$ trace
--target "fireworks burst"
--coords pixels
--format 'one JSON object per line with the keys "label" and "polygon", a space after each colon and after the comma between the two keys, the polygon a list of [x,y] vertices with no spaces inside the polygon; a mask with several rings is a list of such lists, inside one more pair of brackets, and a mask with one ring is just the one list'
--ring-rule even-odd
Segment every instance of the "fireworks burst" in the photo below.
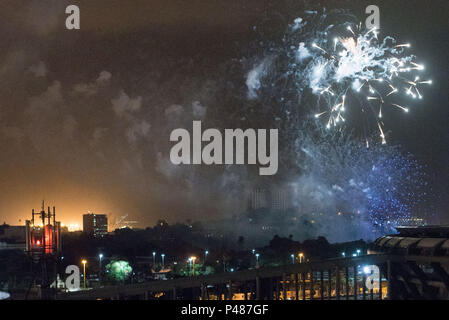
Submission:
{"label": "fireworks burst", "polygon": [[[426,180],[425,169],[409,154],[404,154],[400,147],[386,143],[387,137],[386,125],[395,112],[406,113],[412,110],[413,102],[423,98],[422,87],[431,84],[432,80],[420,79],[425,66],[410,52],[411,44],[399,43],[390,36],[382,37],[378,29],[363,30],[357,19],[348,10],[336,9],[331,11],[314,11],[304,12],[307,18],[297,18],[287,26],[283,38],[272,42],[264,40],[263,30],[256,48],[265,47],[264,54],[254,58],[247,76],[247,99],[253,101],[257,112],[274,115],[286,134],[284,154],[290,154],[295,163],[291,166],[299,169],[300,175],[293,183],[298,206],[303,214],[310,213],[317,222],[314,226],[333,241],[375,237],[382,234],[394,232],[393,227],[408,219],[425,200],[428,187]],[[360,143],[359,131],[355,127],[363,129],[366,144]]]}
{"label": "fireworks burst", "polygon": [[[414,207],[422,203],[425,194],[426,180],[425,170],[410,154],[403,155],[398,147],[387,145],[382,145],[378,142],[367,148],[353,140],[351,136],[329,134],[317,135],[310,133],[304,133],[298,140],[300,158],[298,162],[302,173],[298,183],[298,192],[295,196],[299,199],[300,205],[305,212],[323,212],[323,216],[326,220],[333,219],[332,229],[340,220],[347,224],[351,224],[358,236],[364,237],[375,236],[393,231],[393,227],[400,225],[402,220],[410,218]],[[353,220],[341,220],[341,216],[354,216]],[[360,220],[365,221],[363,229],[358,224]],[[338,227],[349,229],[350,225]]]}
{"label": "fireworks burst", "polygon": [[[315,114],[316,118],[326,117],[326,128],[336,127],[345,122],[345,112],[352,107],[347,105],[346,97],[350,89],[355,95],[359,95],[360,107],[369,107],[376,119],[382,143],[386,143],[382,120],[385,108],[389,107],[398,109],[404,112],[409,112],[409,108],[396,103],[390,102],[392,98],[402,93],[414,99],[422,99],[421,86],[427,84],[431,84],[432,80],[421,80],[417,73],[424,70],[424,66],[416,62],[414,55],[406,55],[406,51],[410,48],[410,44],[396,44],[396,40],[389,36],[380,41],[378,29],[372,29],[364,33],[361,32],[361,23],[357,27],[347,26],[344,34],[334,37],[333,41],[322,40],[323,44],[318,44],[314,42],[311,46],[311,50],[317,50],[320,54],[318,58],[311,62],[311,69],[309,75],[309,83],[315,95],[327,95],[330,102],[329,109]],[[360,95],[365,98],[360,99]]]}
{"label": "fireworks burst", "polygon": [[425,68],[410,51],[411,43],[399,43],[391,36],[382,37],[378,29],[365,30],[361,23],[348,22],[356,19],[345,10],[334,10],[330,12],[306,12],[307,19],[297,18],[289,25],[281,43],[274,43],[268,50],[267,56],[247,74],[248,98],[281,105],[279,112],[288,112],[287,118],[291,119],[293,114],[297,114],[299,119],[312,115],[328,129],[336,128],[340,131],[346,123],[356,124],[360,122],[366,137],[371,136],[370,127],[378,130],[383,143],[386,144],[386,126],[384,121],[396,111],[407,113],[411,110],[411,100],[423,99],[422,87],[433,83],[428,79],[421,79],[421,73]]}

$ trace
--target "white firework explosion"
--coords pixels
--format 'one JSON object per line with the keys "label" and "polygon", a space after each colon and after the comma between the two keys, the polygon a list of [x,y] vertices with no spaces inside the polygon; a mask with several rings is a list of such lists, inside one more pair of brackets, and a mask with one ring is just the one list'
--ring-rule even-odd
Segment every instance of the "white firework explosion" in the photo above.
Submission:
{"label": "white firework explosion", "polygon": [[[359,108],[366,106],[370,108],[375,116],[382,143],[386,143],[384,131],[383,110],[388,107],[395,108],[405,112],[409,112],[409,108],[394,102],[392,98],[402,93],[414,99],[422,99],[421,86],[431,84],[432,80],[422,80],[418,74],[420,71],[424,70],[424,66],[415,61],[415,56],[405,54],[410,44],[397,44],[394,38],[387,36],[381,42],[378,29],[372,29],[363,33],[360,24],[355,27],[348,25],[344,34],[334,37],[332,41],[324,39],[319,43],[312,43],[310,51],[317,50],[320,54],[314,56],[313,60],[308,63],[307,82],[313,93],[320,96],[327,95],[328,109],[315,114],[316,119],[326,117],[326,125],[328,129],[339,126],[345,122],[345,112],[355,106],[348,106],[346,96],[349,90],[358,95],[362,95],[363,99],[359,99]],[[303,44],[299,47],[303,56],[306,49]]]}

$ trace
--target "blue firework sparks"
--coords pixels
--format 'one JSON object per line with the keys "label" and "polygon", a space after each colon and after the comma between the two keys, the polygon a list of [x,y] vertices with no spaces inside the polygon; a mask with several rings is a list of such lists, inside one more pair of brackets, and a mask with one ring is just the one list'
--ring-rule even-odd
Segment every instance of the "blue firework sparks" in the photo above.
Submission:
{"label": "blue firework sparks", "polygon": [[333,217],[340,214],[353,217],[350,223],[358,224],[363,221],[363,230],[359,230],[361,234],[380,234],[392,231],[394,227],[400,224],[412,215],[412,210],[425,199],[426,177],[423,167],[409,154],[403,155],[398,147],[375,143],[369,149],[352,138],[339,135],[320,135],[313,137],[307,134],[298,139],[298,143],[300,147],[298,163],[301,169],[301,176],[298,181],[299,189],[299,200],[305,210],[317,210],[325,213],[325,217]]}

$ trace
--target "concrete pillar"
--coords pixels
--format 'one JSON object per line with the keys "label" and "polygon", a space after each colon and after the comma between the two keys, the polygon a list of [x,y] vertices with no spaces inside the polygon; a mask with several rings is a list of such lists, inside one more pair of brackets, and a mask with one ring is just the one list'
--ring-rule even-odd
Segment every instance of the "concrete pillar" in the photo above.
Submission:
{"label": "concrete pillar", "polygon": [[256,300],[260,300],[260,280],[259,276],[256,276]]}
{"label": "concrete pillar", "polygon": [[320,272],[320,299],[323,300],[324,300],[324,272],[322,269]]}
{"label": "concrete pillar", "polygon": [[298,273],[296,273],[294,274],[295,282],[295,300],[299,300],[299,284]]}
{"label": "concrete pillar", "polygon": [[312,269],[310,272],[310,300],[313,300],[314,298],[314,274]]}
{"label": "concrete pillar", "polygon": [[340,271],[339,267],[337,267],[336,272],[336,299],[339,300],[340,300],[340,287],[341,283],[340,278]]}
{"label": "concrete pillar", "polygon": [[363,300],[366,300],[366,277],[365,273],[363,273],[362,282],[362,294]]}
{"label": "concrete pillar", "polygon": [[301,273],[302,283],[302,300],[306,300],[306,273],[304,272]]}
{"label": "concrete pillar", "polygon": [[393,291],[392,274],[391,265],[391,261],[387,261],[387,282],[388,280],[387,286],[387,290],[388,300],[393,300],[394,298]]}
{"label": "concrete pillar", "polygon": [[276,289],[275,298],[276,300],[280,300],[280,278],[277,277],[275,278],[274,279],[276,285],[275,287]]}
{"label": "concrete pillar", "polygon": [[347,266],[345,269],[345,285],[346,293],[345,291],[346,299],[347,300],[349,300],[349,270]]}
{"label": "concrete pillar", "polygon": [[247,297],[248,293],[248,289],[247,284],[246,282],[243,283],[243,287],[244,299],[245,301],[248,300],[248,295]]}
{"label": "concrete pillar", "polygon": [[283,286],[282,285],[283,293],[283,300],[287,300],[287,282],[286,275],[284,272],[282,276]]}
{"label": "concrete pillar", "polygon": [[379,267],[380,272],[379,273],[379,300],[382,300],[382,268]]}
{"label": "concrete pillar", "polygon": [[200,291],[201,296],[201,300],[205,300],[205,295],[206,297],[205,290],[205,285],[203,284],[201,284]]}
{"label": "concrete pillar", "polygon": [[355,266],[353,267],[354,277],[354,300],[357,300],[358,298],[358,282],[357,284],[358,278],[358,273],[357,266]]}

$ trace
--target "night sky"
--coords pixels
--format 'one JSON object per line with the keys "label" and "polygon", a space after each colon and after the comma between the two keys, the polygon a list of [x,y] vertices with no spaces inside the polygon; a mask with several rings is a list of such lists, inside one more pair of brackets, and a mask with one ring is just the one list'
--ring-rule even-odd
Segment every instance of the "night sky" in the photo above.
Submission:
{"label": "night sky", "polygon": [[[263,55],[259,29],[253,27],[264,25],[264,35],[274,41],[283,35],[282,23],[289,23],[305,9],[317,6],[317,1],[234,0],[192,1],[133,0],[39,1],[2,0],[0,4],[0,170],[0,221],[15,224],[29,216],[32,208],[39,208],[42,199],[56,206],[59,219],[66,223],[81,222],[81,214],[88,210],[120,216],[126,213],[144,225],[151,224],[161,217],[169,221],[227,216],[240,213],[246,200],[241,196],[242,189],[250,189],[259,183],[249,168],[239,167],[214,168],[173,166],[169,160],[169,135],[171,130],[178,127],[190,128],[193,119],[202,120],[210,127],[233,128],[232,115],[244,112],[244,106],[234,97],[246,94],[245,78],[257,58]],[[370,4],[379,5],[381,13],[381,29],[412,44],[413,50],[426,65],[426,73],[433,81],[433,85],[425,90],[425,99],[406,116],[394,117],[388,143],[402,146],[403,150],[412,154],[426,167],[438,222],[449,223],[449,139],[448,76],[449,2],[445,0],[419,1],[392,1],[323,1],[328,8],[347,8],[363,21],[365,7]],[[81,30],[68,31],[65,27],[65,7],[70,4],[78,4],[81,11]],[[275,179],[278,184],[287,173],[281,170]],[[262,123],[271,125],[268,119],[259,119]]]}

